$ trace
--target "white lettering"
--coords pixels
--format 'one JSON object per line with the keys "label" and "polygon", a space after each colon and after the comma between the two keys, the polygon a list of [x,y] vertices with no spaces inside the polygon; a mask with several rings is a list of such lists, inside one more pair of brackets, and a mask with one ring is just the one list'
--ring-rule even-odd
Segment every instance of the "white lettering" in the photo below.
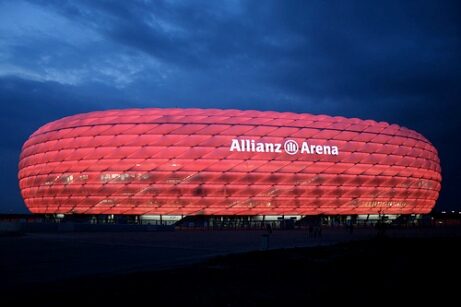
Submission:
{"label": "white lettering", "polygon": [[308,144],[307,142],[303,142],[301,149],[301,153],[304,153],[311,154],[311,150],[310,152]]}
{"label": "white lettering", "polygon": [[230,149],[230,151],[234,151],[235,150],[240,152],[241,150],[239,142],[237,139],[233,139],[232,142]]}
{"label": "white lettering", "polygon": [[[298,143],[293,140],[288,140],[283,143],[258,142],[254,140],[248,139],[232,139],[230,151],[245,152],[271,152],[280,153],[284,152],[290,155],[294,155],[298,153]],[[314,154],[319,155],[339,155],[339,149],[337,146],[323,145],[318,145],[308,144],[308,142],[303,142],[300,147],[301,147],[299,152],[302,154],[306,154],[310,155]],[[283,147],[284,151],[281,151]]]}
{"label": "white lettering", "polygon": [[263,144],[265,145],[265,152],[274,152],[274,144],[272,143],[267,143]]}
{"label": "white lettering", "polygon": [[317,145],[315,148],[316,153],[319,154],[323,154],[323,147],[321,145]]}
{"label": "white lettering", "polygon": [[332,146],[332,155],[339,155],[339,150],[337,146]]}

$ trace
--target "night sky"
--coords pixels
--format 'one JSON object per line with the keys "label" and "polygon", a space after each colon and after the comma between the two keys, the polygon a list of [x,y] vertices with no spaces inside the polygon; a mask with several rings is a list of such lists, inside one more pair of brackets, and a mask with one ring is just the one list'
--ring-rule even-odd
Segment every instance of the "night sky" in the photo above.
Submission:
{"label": "night sky", "polygon": [[459,189],[461,185],[461,5],[451,1],[362,1],[149,1],[0,1],[0,187],[0,212],[28,212],[18,190],[17,167],[21,146],[31,134],[43,124],[76,113],[115,108],[148,107],[186,107],[256,109],[346,116],[395,123],[420,132],[438,148],[442,166],[442,190],[436,210],[460,210]]}

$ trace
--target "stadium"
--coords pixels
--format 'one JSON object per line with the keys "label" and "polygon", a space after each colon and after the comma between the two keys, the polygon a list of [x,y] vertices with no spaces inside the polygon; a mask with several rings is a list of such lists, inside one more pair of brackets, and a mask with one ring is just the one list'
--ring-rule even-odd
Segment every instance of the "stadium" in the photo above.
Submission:
{"label": "stadium", "polygon": [[437,151],[426,138],[414,131],[394,124],[351,118],[276,112],[209,109],[166,109],[153,108],[100,111],[69,116],[44,125],[31,135],[22,148],[18,174],[20,189],[27,208],[34,214],[122,215],[174,217],[197,216],[232,216],[271,217],[290,216],[298,218],[323,215],[330,216],[409,215],[429,213],[436,203],[441,186],[441,170]]}

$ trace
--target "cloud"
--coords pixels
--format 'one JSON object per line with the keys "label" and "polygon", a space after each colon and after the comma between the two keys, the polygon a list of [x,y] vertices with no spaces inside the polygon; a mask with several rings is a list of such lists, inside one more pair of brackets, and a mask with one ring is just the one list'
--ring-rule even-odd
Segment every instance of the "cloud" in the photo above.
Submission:
{"label": "cloud", "polygon": [[456,1],[438,1],[416,2],[387,1],[378,5],[367,1],[342,2],[306,1],[265,1],[263,5],[253,1],[68,1],[3,1],[0,6],[0,100],[9,102],[2,107],[1,124],[8,132],[18,122],[24,123],[16,135],[4,133],[4,147],[17,148],[25,137],[43,123],[68,114],[115,107],[210,107],[270,110],[330,114],[392,122],[417,130],[427,137],[439,148],[445,179],[442,201],[449,204],[456,194],[455,182],[460,183],[461,164],[457,158],[460,109],[459,100],[461,92],[460,4]]}

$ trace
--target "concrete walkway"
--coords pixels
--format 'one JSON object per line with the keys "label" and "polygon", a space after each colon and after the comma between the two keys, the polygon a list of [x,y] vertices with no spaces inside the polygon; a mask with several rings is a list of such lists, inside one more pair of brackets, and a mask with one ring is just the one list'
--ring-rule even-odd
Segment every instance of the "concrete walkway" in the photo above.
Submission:
{"label": "concrete walkway", "polygon": [[[252,251],[271,249],[315,246],[370,238],[376,236],[375,229],[355,229],[353,234],[342,228],[340,229],[323,229],[321,237],[309,238],[306,230],[276,231],[269,235],[264,231],[199,231],[96,233],[37,233],[16,237],[0,237],[0,269],[2,290],[46,282],[55,281],[79,277],[118,274],[131,272],[164,269],[198,262],[215,256]],[[392,233],[390,235],[405,236],[425,236],[432,233],[437,234],[435,230],[422,231],[409,229]]]}

